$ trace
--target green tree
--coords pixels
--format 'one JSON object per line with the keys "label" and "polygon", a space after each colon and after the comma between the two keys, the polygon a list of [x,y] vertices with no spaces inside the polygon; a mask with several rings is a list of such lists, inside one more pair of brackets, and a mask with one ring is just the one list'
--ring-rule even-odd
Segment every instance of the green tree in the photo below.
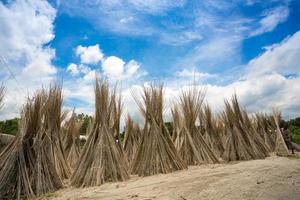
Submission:
{"label": "green tree", "polygon": [[292,141],[296,143],[300,144],[300,117],[298,117],[293,119],[292,119],[286,122],[288,124],[288,128],[291,133],[292,137]]}
{"label": "green tree", "polygon": [[82,124],[80,128],[80,134],[82,135],[86,135],[87,131],[88,128],[92,120],[92,117],[88,115],[86,115],[82,113],[77,115],[78,120],[82,122]]}
{"label": "green tree", "polygon": [[3,120],[5,121],[0,121],[0,133],[10,134],[15,136],[18,131],[18,125],[19,119],[17,118],[13,118],[15,119]]}

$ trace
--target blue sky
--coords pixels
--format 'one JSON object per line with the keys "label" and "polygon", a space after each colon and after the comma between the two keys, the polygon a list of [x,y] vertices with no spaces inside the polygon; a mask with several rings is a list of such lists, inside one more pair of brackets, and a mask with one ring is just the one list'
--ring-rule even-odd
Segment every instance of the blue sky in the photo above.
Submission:
{"label": "blue sky", "polygon": [[[180,3],[171,3],[167,1],[152,1],[148,3],[138,3],[137,9],[128,3],[121,1],[115,4],[102,1],[98,3],[83,3],[87,1],[63,1],[59,3],[53,3],[58,9],[57,17],[55,21],[55,38],[50,44],[56,48],[57,56],[56,64],[63,67],[74,60],[74,55],[70,55],[70,49],[74,49],[78,45],[90,45],[99,44],[103,52],[108,55],[115,55],[125,60],[134,59],[143,64],[144,68],[148,71],[150,76],[167,76],[172,75],[170,69],[178,68],[193,67],[201,71],[212,73],[221,73],[233,67],[244,64],[263,52],[263,47],[279,42],[287,36],[298,31],[300,24],[299,1],[269,1],[269,3],[262,3],[239,1],[235,3],[226,3],[226,1],[190,1],[179,1]],[[212,43],[216,40],[229,40],[223,47],[228,49],[228,54],[233,53],[234,59],[228,56],[224,59],[213,58],[209,59],[201,59],[194,55],[195,49]],[[269,26],[263,27],[259,21],[273,14],[275,19]],[[182,62],[182,57],[190,57],[194,57],[195,61],[191,63]]]}
{"label": "blue sky", "polygon": [[93,113],[93,76],[95,72],[121,83],[124,98],[125,110],[131,110],[133,115],[139,115],[130,94],[148,82],[154,80],[163,80],[166,86],[167,105],[172,105],[171,101],[178,92],[196,78],[198,85],[207,88],[207,101],[217,111],[222,110],[223,100],[236,92],[243,105],[251,112],[270,111],[273,106],[281,109],[286,117],[292,117],[300,114],[300,103],[294,104],[300,100],[294,93],[300,92],[298,87],[300,68],[299,64],[300,42],[300,2],[296,0],[235,0],[231,1],[215,0],[198,1],[194,0],[102,0],[96,1],[70,0],[44,1],[32,0],[18,0],[14,1],[0,1],[0,50],[1,56],[0,75],[7,89],[6,104],[2,112],[2,118],[8,118],[17,115],[24,99],[42,85],[46,85],[54,80],[64,79],[65,108],[76,107],[79,112]]}

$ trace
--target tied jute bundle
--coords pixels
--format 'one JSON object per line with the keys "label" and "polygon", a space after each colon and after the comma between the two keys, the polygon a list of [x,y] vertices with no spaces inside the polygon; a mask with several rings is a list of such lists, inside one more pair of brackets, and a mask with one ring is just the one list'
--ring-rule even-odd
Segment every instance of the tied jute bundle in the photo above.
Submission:
{"label": "tied jute bundle", "polygon": [[64,159],[64,154],[63,154],[59,137],[61,101],[61,86],[50,87],[48,94],[45,90],[38,91],[33,99],[28,99],[21,114],[21,118],[18,132],[14,140],[0,155],[0,199],[19,199],[25,197],[31,199],[46,193],[55,191],[63,187],[63,172],[68,173],[68,167]]}
{"label": "tied jute bundle", "polygon": [[152,85],[148,87],[144,87],[143,91],[142,102],[135,95],[134,97],[145,120],[145,122],[141,140],[138,150],[132,163],[131,172],[140,176],[147,176],[156,174],[161,173],[169,173],[173,171],[178,170],[186,169],[187,167],[180,157],[173,143],[169,133],[163,122],[163,85],[156,85],[152,84]]}
{"label": "tied jute bundle", "polygon": [[129,179],[128,164],[120,148],[115,139],[115,129],[112,125],[112,118],[115,114],[114,109],[118,103],[118,99],[114,92],[110,92],[108,81],[101,81],[96,77],[95,92],[95,105],[96,109],[95,118],[86,143],[80,156],[80,160],[74,170],[74,172],[71,178],[71,185],[77,187],[94,186],[109,182],[123,181]]}
{"label": "tied jute bundle", "polygon": [[[188,165],[193,165],[209,163],[219,163],[218,158],[206,142],[203,137],[201,133],[201,129],[197,125],[198,116],[202,106],[205,95],[203,91],[194,86],[186,91],[182,91],[178,105],[180,113],[176,115],[176,109],[173,109],[174,122],[177,134],[175,141],[175,146],[184,161]],[[181,120],[181,124],[179,123]]]}
{"label": "tied jute bundle", "polygon": [[203,123],[204,129],[204,138],[207,142],[209,146],[215,153],[217,157],[221,157],[224,151],[224,147],[222,141],[222,134],[220,130],[218,129],[217,124],[217,119],[214,117],[210,107],[207,103],[203,108],[203,118],[204,125]]}
{"label": "tied jute bundle", "polygon": [[74,110],[71,117],[66,124],[66,130],[67,128],[64,145],[65,153],[67,160],[68,163],[71,169],[74,169],[80,156],[80,140],[79,135],[80,137],[80,131],[81,123],[77,121],[75,112]]}
{"label": "tied jute bundle", "polygon": [[273,112],[273,118],[275,122],[276,126],[276,138],[275,151],[276,155],[281,156],[287,156],[289,155],[289,151],[287,146],[285,142],[280,129],[279,124],[281,117],[281,116],[280,112],[274,109]]}
{"label": "tied jute bundle", "polygon": [[139,145],[141,134],[139,126],[133,122],[132,118],[128,114],[126,122],[124,139],[123,144],[123,149],[130,166],[137,152]]}
{"label": "tied jute bundle", "polygon": [[246,112],[240,108],[236,95],[232,95],[231,104],[227,101],[225,101],[225,110],[223,116],[225,127],[226,136],[227,138],[225,146],[225,150],[222,156],[224,160],[228,161],[239,160],[262,159],[269,155],[266,147],[264,143],[253,127],[253,126]]}
{"label": "tied jute bundle", "polygon": [[276,134],[275,130],[277,129],[276,126],[275,122],[272,116],[269,116],[265,114],[261,113],[256,113],[255,116],[255,126],[258,133],[262,136],[267,147],[270,152],[274,152],[275,151],[276,141]]}

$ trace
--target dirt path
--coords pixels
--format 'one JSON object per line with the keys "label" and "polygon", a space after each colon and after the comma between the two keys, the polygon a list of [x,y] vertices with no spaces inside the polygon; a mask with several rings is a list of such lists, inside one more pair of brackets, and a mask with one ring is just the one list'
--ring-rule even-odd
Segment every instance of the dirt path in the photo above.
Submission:
{"label": "dirt path", "polygon": [[117,200],[130,199],[135,200],[139,199],[144,200],[161,199],[166,200],[170,199],[181,200],[197,200],[201,199],[216,200],[252,199],[259,200],[300,200],[300,159],[279,157],[274,156],[263,160],[257,160],[226,164],[199,166],[191,166],[188,170],[167,174],[163,174],[142,178],[134,176],[126,182],[105,184],[99,187],[95,187],[82,189],[68,188],[62,190],[41,199],[72,200],[94,200],[98,199],[105,200]]}

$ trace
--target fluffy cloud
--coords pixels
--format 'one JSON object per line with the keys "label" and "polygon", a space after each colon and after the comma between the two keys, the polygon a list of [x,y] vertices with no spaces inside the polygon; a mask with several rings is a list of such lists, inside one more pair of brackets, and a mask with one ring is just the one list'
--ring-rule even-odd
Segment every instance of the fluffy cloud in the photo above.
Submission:
{"label": "fluffy cloud", "polygon": [[98,44],[97,45],[84,47],[80,45],[76,48],[76,55],[80,57],[81,62],[79,65],[72,63],[69,64],[66,70],[69,73],[74,76],[80,74],[84,76],[82,80],[90,80],[98,70],[92,70],[90,64],[96,64],[101,60],[101,66],[104,77],[105,76],[112,80],[123,80],[127,79],[132,78],[136,79],[142,76],[148,74],[140,69],[140,65],[136,60],[131,60],[127,63],[117,56],[113,56],[105,57],[100,48]]}
{"label": "fluffy cloud", "polygon": [[291,36],[287,38],[280,43],[273,45],[269,47],[266,47],[266,51],[260,56],[250,61],[248,69],[248,76],[254,76],[263,75],[263,74],[276,72],[285,75],[287,75],[296,73],[300,74],[300,56],[299,58],[300,52],[300,30]]}
{"label": "fluffy cloud", "polygon": [[121,59],[115,56],[111,56],[104,60],[102,67],[105,74],[106,75],[113,78],[119,78],[123,75],[124,71],[124,68],[125,62]]}
{"label": "fluffy cloud", "polygon": [[17,1],[13,1],[7,4],[0,3],[0,53],[7,63],[17,71],[22,71],[27,75],[44,76],[56,73],[56,68],[51,64],[51,60],[54,58],[55,54],[54,50],[46,46],[45,45],[54,38],[53,29],[53,25],[52,23],[57,12],[47,2],[28,0],[30,1],[18,0]]}
{"label": "fluffy cloud", "polygon": [[6,3],[0,2],[0,60],[0,77],[4,82],[6,89],[5,104],[1,113],[0,118],[10,118],[16,116],[20,113],[20,106],[24,103],[27,96],[33,93],[36,89],[42,85],[47,85],[54,77],[58,70],[51,62],[55,55],[55,50],[47,44],[54,38],[53,27],[53,23],[56,15],[56,11],[47,1],[23,0],[17,0],[15,1],[9,1]]}
{"label": "fluffy cloud", "polygon": [[[300,90],[300,75],[299,77],[300,62],[299,58],[300,52],[299,43],[300,45],[300,31],[287,38],[281,42],[270,47],[261,55],[255,58],[249,62],[244,73],[241,77],[236,77],[237,80],[229,84],[223,86],[213,85],[201,85],[207,88],[207,101],[217,110],[221,110],[223,107],[223,99],[228,98],[235,92],[236,92],[241,102],[250,112],[265,111],[271,111],[273,107],[276,107],[283,111],[283,115],[286,117],[294,117],[298,115],[300,111],[300,105],[299,107],[300,98],[299,94]],[[294,76],[286,76],[292,74]]]}
{"label": "fluffy cloud", "polygon": [[92,46],[84,47],[80,45],[76,48],[76,55],[80,57],[81,61],[81,63],[86,64],[96,64],[101,61],[103,60],[103,54],[97,43],[96,45]]}
{"label": "fluffy cloud", "polygon": [[89,73],[91,70],[92,72],[91,68],[84,64],[80,64],[78,65],[74,63],[70,63],[67,67],[66,71],[70,73],[72,76],[76,76],[81,74],[85,75]]}
{"label": "fluffy cloud", "polygon": [[116,80],[122,80],[130,78],[134,76],[137,78],[142,74],[137,73],[139,72],[140,65],[135,60],[131,60],[127,63],[125,63],[122,59],[115,56],[110,56],[104,60],[102,67],[104,74],[105,75],[111,79]]}
{"label": "fluffy cloud", "polygon": [[[210,104],[215,112],[220,112],[224,107],[224,99],[229,99],[235,92],[240,100],[241,105],[247,109],[250,113],[265,111],[263,112],[271,112],[273,107],[278,107],[283,113],[283,117],[288,118],[298,116],[300,111],[300,96],[298,95],[300,91],[300,77],[298,76],[291,78],[284,76],[284,74],[293,72],[299,74],[298,59],[295,55],[299,55],[299,50],[298,45],[300,41],[299,31],[292,36],[287,38],[281,42],[268,47],[264,53],[250,61],[247,65],[246,70],[242,76],[237,75],[236,80],[229,84],[225,85],[201,84],[197,87],[206,89],[206,94],[205,101]],[[195,74],[200,77],[205,77],[216,76],[186,69],[178,72],[172,80],[168,80],[164,91],[165,97],[165,106],[164,119],[168,121],[172,120],[170,109],[175,102],[177,101],[181,91],[189,89],[189,83],[186,79],[192,80]],[[65,92],[67,99],[75,99],[80,102],[85,102],[76,106],[77,111],[93,114],[94,108],[94,97],[93,88],[94,72],[90,71],[90,81],[86,82],[78,79],[76,83],[70,82],[66,87]],[[124,107],[121,125],[123,129],[125,116],[129,113],[138,123],[142,124],[143,120],[138,107],[132,95],[133,93],[137,98],[141,98],[142,90],[142,86],[148,84],[148,81],[141,84],[136,84],[122,88],[122,98]],[[132,61],[126,64],[122,59],[115,57],[108,57],[109,65],[105,66],[112,75],[122,77],[126,71],[130,74],[136,72],[137,65]],[[265,68],[263,73],[260,71],[263,65]],[[217,77],[222,79],[222,76]],[[275,59],[277,57],[282,59]]]}
{"label": "fluffy cloud", "polygon": [[[241,105],[247,109],[251,113],[264,111],[265,112],[271,112],[273,107],[277,107],[283,112],[283,116],[287,118],[294,117],[300,114],[300,96],[298,95],[300,91],[299,60],[296,55],[300,55],[300,51],[298,47],[300,42],[299,32],[298,32],[279,43],[266,48],[265,52],[252,60],[247,64],[246,69],[241,76],[237,75],[235,81],[225,85],[204,84],[200,82],[198,87],[202,88],[206,88],[206,96],[205,100],[211,105],[214,111],[219,112],[224,108],[224,99],[229,99],[235,92],[240,100]],[[200,77],[210,77],[210,74],[202,73],[195,71],[186,69],[176,73],[178,77],[173,77],[173,79],[168,80],[165,89],[165,120],[171,120],[170,108],[178,99],[180,92],[189,88],[189,84],[186,80],[180,78],[190,78],[191,81],[195,73]],[[135,84],[122,89],[122,97],[124,104],[123,120],[128,112],[138,121],[142,123],[140,113],[132,94],[134,94],[137,98],[141,98],[142,90],[142,86],[149,84],[145,82],[139,85]],[[87,112],[93,111],[93,99],[92,80],[88,85],[78,81],[78,84],[72,84],[74,90],[69,92],[73,98],[85,100],[87,104]],[[110,61],[110,65],[104,66],[115,76],[122,76],[126,72],[130,71],[128,66],[130,62],[126,64],[123,60],[116,57],[108,57]],[[132,60],[132,72],[135,72],[137,67]],[[285,75],[290,73],[299,74],[291,77]],[[81,111],[85,107],[80,107]],[[222,76],[217,77],[222,79]],[[113,69],[117,69],[115,72]]]}

